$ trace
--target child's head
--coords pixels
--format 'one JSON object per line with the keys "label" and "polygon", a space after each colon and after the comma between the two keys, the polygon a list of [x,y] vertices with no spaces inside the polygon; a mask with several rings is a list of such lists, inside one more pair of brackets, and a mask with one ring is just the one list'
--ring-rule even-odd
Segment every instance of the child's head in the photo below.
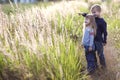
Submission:
{"label": "child's head", "polygon": [[100,17],[101,11],[101,6],[98,4],[94,4],[91,8],[90,10],[92,14],[96,17]]}
{"label": "child's head", "polygon": [[88,26],[90,25],[91,27],[94,23],[95,25],[95,19],[94,15],[90,14],[87,14],[85,18],[85,25]]}
{"label": "child's head", "polygon": [[94,15],[88,14],[87,14],[85,18],[85,22],[83,23],[85,23],[85,27],[89,26],[93,28],[94,30],[95,36],[96,34],[96,27],[97,29],[95,19]]}

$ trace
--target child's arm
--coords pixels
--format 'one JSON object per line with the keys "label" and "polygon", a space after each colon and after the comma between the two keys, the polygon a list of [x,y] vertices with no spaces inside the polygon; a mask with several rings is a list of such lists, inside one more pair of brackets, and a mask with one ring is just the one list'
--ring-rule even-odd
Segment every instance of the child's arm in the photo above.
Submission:
{"label": "child's arm", "polygon": [[82,17],[86,17],[88,13],[78,13],[78,14],[84,16]]}
{"label": "child's arm", "polygon": [[85,32],[84,34],[85,31],[85,28],[84,26],[82,31],[83,33],[82,40],[82,44],[81,44],[83,47],[84,41]]}
{"label": "child's arm", "polygon": [[84,47],[84,34],[83,32],[82,40],[80,45],[83,47]]}
{"label": "child's arm", "polygon": [[104,20],[102,25],[103,27],[103,44],[106,44],[107,42],[107,24]]}
{"label": "child's arm", "polygon": [[92,49],[92,47],[94,43],[94,34],[93,29],[90,33],[90,42],[89,47],[90,45],[89,50],[90,52]]}

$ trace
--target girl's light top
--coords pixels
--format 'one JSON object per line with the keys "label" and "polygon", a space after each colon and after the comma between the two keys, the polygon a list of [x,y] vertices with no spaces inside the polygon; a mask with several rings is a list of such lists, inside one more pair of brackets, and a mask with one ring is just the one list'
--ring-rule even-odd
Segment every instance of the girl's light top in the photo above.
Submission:
{"label": "girl's light top", "polygon": [[90,27],[85,27],[84,26],[83,31],[82,44],[85,46],[91,46],[92,47],[94,43],[94,30]]}

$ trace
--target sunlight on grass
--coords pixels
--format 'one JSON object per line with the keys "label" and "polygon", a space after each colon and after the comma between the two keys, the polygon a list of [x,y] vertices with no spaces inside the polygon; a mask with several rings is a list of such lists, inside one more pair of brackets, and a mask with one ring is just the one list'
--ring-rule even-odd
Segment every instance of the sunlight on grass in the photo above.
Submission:
{"label": "sunlight on grass", "polygon": [[[82,22],[79,20],[81,20],[77,13],[81,10],[79,10],[81,6],[81,5],[87,9],[87,5],[83,5],[87,3],[81,2],[60,2],[45,8],[43,7],[34,6],[30,8],[25,9],[24,12],[19,12],[19,10],[14,13],[12,13],[8,16],[2,12],[1,13],[1,28],[0,32],[1,32],[0,36],[1,50],[1,59],[1,67],[4,66],[1,69],[2,76],[8,78],[4,75],[3,71],[6,71],[8,69],[7,71],[12,72],[14,73],[14,68],[15,68],[19,70],[25,70],[24,74],[21,74],[23,73],[19,71],[17,75],[22,75],[17,77],[23,79],[29,79],[31,78],[32,80],[37,79],[42,79],[46,80],[47,79],[58,80],[62,79],[69,80],[73,80],[86,79],[85,75],[81,74],[80,72],[83,67],[83,60],[79,45],[78,39],[74,39],[74,35],[81,37]],[[16,76],[15,75],[11,76],[7,74],[9,76],[7,77],[15,78]],[[5,59],[7,63],[3,62],[2,61],[4,59]],[[11,66],[14,65],[14,67]]]}
{"label": "sunlight on grass", "polygon": [[[31,80],[86,80],[87,76],[86,75],[81,73],[81,72],[85,67],[86,62],[85,61],[84,57],[83,50],[80,46],[81,37],[82,35],[82,31],[83,17],[77,15],[78,12],[89,12],[88,9],[93,3],[91,2],[85,3],[87,2],[74,1],[71,1],[67,2],[63,2],[46,4],[41,7],[40,6],[38,6],[42,4],[32,5],[31,4],[24,8],[22,5],[22,8],[18,7],[12,8],[9,10],[9,5],[5,5],[4,8],[0,9],[0,63],[0,72],[2,77],[0,79],[2,79],[2,78],[6,80],[8,79],[13,80],[13,79],[24,80],[30,79]],[[120,12],[119,8],[120,4],[111,3],[114,7],[114,8],[109,5],[110,4],[97,2],[96,3],[102,4],[103,10],[103,14],[105,18],[108,23],[108,27],[109,33],[111,33],[116,30],[119,30],[120,20],[119,21],[120,16],[118,15]],[[120,43],[120,36],[119,31],[116,31],[115,35],[113,39],[114,39]],[[14,75],[9,75],[12,73]],[[117,11],[118,10],[118,13],[116,13]]]}

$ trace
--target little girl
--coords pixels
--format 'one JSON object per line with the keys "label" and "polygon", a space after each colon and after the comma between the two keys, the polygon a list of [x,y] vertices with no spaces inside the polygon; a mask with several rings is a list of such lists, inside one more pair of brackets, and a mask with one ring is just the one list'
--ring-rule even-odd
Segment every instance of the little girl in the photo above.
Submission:
{"label": "little girl", "polygon": [[97,29],[95,19],[93,15],[87,14],[85,17],[84,15],[85,19],[83,29],[82,45],[85,49],[85,53],[87,64],[87,70],[89,74],[90,72],[90,74],[94,72],[96,67],[95,63],[96,63],[95,59],[96,61],[95,57],[96,59],[95,55],[96,57],[95,53],[94,38],[94,37],[96,34],[96,27]]}

